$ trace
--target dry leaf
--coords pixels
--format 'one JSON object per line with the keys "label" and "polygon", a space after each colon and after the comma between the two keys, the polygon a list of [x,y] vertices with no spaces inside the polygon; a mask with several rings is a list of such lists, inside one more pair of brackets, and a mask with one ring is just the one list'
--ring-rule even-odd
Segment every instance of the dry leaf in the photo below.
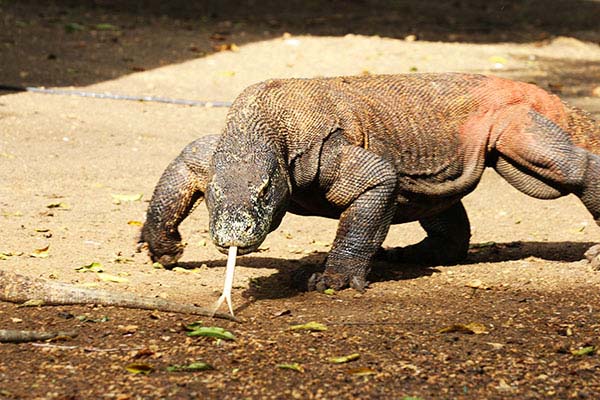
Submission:
{"label": "dry leaf", "polygon": [[439,330],[438,333],[453,333],[455,332],[471,334],[488,334],[487,328],[482,324],[473,322],[468,324],[457,324],[446,327]]}
{"label": "dry leaf", "polygon": [[69,210],[70,210],[70,206],[68,204],[61,202],[55,202],[47,205],[46,207],[50,209]]}
{"label": "dry leaf", "polygon": [[128,282],[128,279],[126,278],[121,277],[102,272],[98,272],[97,275],[99,279],[105,282],[124,283]]}
{"label": "dry leaf", "polygon": [[334,357],[328,358],[328,362],[332,363],[337,364],[345,363],[357,360],[361,357],[359,353],[354,353],[346,356]]}
{"label": "dry leaf", "polygon": [[288,369],[296,371],[302,373],[304,372],[304,369],[300,364],[296,363],[283,363],[281,364],[277,364],[276,367],[282,369]]}
{"label": "dry leaf", "polygon": [[118,205],[124,202],[130,202],[139,201],[143,198],[143,194],[110,194],[113,199],[113,203]]}
{"label": "dry leaf", "polygon": [[137,363],[128,364],[125,368],[128,372],[136,374],[147,374],[151,373],[154,369],[153,367],[147,364]]}
{"label": "dry leaf", "polygon": [[347,371],[348,373],[353,375],[362,376],[373,375],[377,373],[376,371],[369,368],[363,367],[361,368],[351,369]]}
{"label": "dry leaf", "polygon": [[35,249],[31,254],[30,252],[30,257],[39,258],[47,258],[49,255],[49,251],[48,253],[49,247],[49,245],[39,249]]}

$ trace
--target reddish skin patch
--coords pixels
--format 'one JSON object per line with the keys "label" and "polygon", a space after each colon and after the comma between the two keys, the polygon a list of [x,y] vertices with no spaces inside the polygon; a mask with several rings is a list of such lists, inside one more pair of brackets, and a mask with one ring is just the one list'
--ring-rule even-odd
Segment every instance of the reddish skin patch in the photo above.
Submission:
{"label": "reddish skin patch", "polygon": [[559,98],[532,84],[508,80],[496,77],[487,77],[480,86],[473,89],[469,94],[473,100],[479,103],[479,112],[467,120],[463,126],[462,133],[467,136],[489,135],[488,140],[488,150],[502,144],[502,139],[514,141],[519,140],[534,140],[525,134],[525,129],[531,122],[528,112],[533,110],[546,117],[564,129],[568,126],[567,111]]}
{"label": "reddish skin patch", "polygon": [[[566,127],[567,121],[566,111],[561,100],[557,97],[534,85],[526,83],[508,80],[496,77],[489,77],[484,81],[485,84],[474,90],[471,94],[475,100],[480,101],[482,109],[493,111],[500,111],[505,108],[510,106],[521,105],[526,106],[545,116],[561,127]],[[524,120],[522,123],[529,122]]]}

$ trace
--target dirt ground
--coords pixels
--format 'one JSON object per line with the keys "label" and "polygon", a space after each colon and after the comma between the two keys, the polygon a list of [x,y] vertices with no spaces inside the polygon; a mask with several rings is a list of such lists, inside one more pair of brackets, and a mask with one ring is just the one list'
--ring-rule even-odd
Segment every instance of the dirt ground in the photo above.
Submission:
{"label": "dirt ground", "polygon": [[[78,337],[64,341],[0,345],[0,398],[23,399],[364,398],[428,399],[592,399],[600,397],[600,356],[589,346],[600,346],[600,275],[581,260],[584,250],[600,240],[600,229],[574,196],[546,202],[521,195],[491,171],[486,173],[480,187],[464,201],[472,223],[472,248],[466,262],[455,266],[424,267],[376,262],[366,294],[347,290],[331,295],[297,292],[290,281],[294,270],[317,268],[323,263],[335,232],[336,220],[288,215],[257,253],[238,258],[233,300],[240,323],[191,316],[94,306],[24,307],[0,302],[0,329],[78,331]],[[121,2],[106,0],[82,2],[0,1],[0,85],[71,87],[90,91],[229,102],[247,85],[268,78],[441,71],[464,71],[492,74],[533,82],[600,117],[600,3],[595,1],[423,1],[281,2]],[[155,269],[144,253],[135,253],[135,242],[152,190],[164,168],[188,142],[202,135],[220,132],[227,109],[36,94],[0,92],[0,269],[36,277],[208,306],[221,294],[226,258],[214,249],[207,234],[207,211],[202,204],[180,229],[188,245],[178,270]],[[205,325],[224,327],[237,337],[232,341],[187,337],[184,326],[200,319]],[[385,246],[403,246],[423,239],[421,228],[415,223],[392,227]],[[166,368],[202,360],[215,368],[207,371],[170,372]],[[290,331],[289,326],[312,321],[327,325],[323,332]],[[444,327],[479,323],[485,332],[440,332]],[[359,353],[359,359],[335,365],[328,358]],[[135,374],[125,368],[134,363],[152,369],[148,374]],[[76,269],[99,262],[106,275]],[[297,362],[296,370],[280,367]]]}

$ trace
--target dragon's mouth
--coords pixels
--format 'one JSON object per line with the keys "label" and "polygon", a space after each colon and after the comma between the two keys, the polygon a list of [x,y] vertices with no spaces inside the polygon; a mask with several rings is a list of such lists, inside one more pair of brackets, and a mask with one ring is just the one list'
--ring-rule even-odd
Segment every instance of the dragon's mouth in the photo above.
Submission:
{"label": "dragon's mouth", "polygon": [[[256,251],[259,246],[259,245],[244,246],[238,245],[237,244],[238,252],[237,250],[238,255],[242,255],[251,253],[255,251]],[[216,244],[215,245],[219,252],[223,253],[224,254],[228,254],[230,246],[223,246]]]}

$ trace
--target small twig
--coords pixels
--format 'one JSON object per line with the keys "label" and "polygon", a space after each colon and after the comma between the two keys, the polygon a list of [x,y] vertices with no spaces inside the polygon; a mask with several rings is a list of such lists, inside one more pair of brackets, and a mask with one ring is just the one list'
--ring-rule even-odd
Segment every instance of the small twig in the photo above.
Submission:
{"label": "small twig", "polygon": [[34,347],[47,348],[51,348],[65,350],[72,350],[81,349],[85,352],[115,352],[124,351],[126,352],[134,350],[138,351],[143,349],[143,347],[138,347],[110,348],[106,349],[91,347],[83,347],[75,345],[75,346],[58,345],[49,343],[30,343]]}
{"label": "small twig", "polygon": [[77,336],[77,332],[51,332],[27,330],[8,330],[0,329],[0,343],[18,343],[47,340],[57,338],[73,338]]}
{"label": "small twig", "polygon": [[29,87],[10,85],[4,85],[0,84],[0,91],[28,92],[44,94],[72,96],[84,97],[100,99],[121,100],[143,102],[152,102],[172,104],[205,107],[209,108],[214,107],[230,107],[232,102],[226,101],[210,101],[170,98],[155,96],[142,96],[86,91],[62,89],[57,89],[41,87]]}
{"label": "small twig", "polygon": [[73,346],[59,345],[48,343],[31,343],[31,346],[35,347],[48,348],[52,348],[66,350],[78,349],[80,347],[78,346]]}

